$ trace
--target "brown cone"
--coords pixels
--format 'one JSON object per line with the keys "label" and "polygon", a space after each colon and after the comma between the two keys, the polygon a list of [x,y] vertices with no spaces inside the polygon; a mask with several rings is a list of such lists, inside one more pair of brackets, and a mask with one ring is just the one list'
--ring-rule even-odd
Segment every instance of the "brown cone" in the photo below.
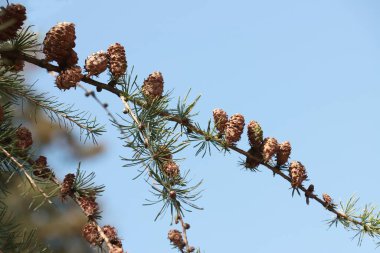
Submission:
{"label": "brown cone", "polygon": [[174,178],[178,176],[180,171],[179,166],[173,161],[169,161],[165,163],[164,162],[163,169],[164,173],[169,177],[172,178]]}
{"label": "brown cone", "polygon": [[7,40],[15,38],[17,34],[17,31],[21,28],[23,24],[26,19],[26,10],[24,6],[20,4],[11,4],[6,7],[7,8],[1,7],[0,14],[0,28],[1,26],[0,35],[0,41],[7,41]]}
{"label": "brown cone", "polygon": [[78,199],[83,210],[86,216],[91,217],[95,215],[99,212],[99,208],[98,204],[93,197],[81,197]]}
{"label": "brown cone", "polygon": [[115,245],[121,248],[122,246],[121,240],[119,238],[116,231],[115,227],[113,227],[109,225],[104,225],[102,229],[104,233],[113,245]]}
{"label": "brown cone", "polygon": [[54,175],[52,171],[48,168],[47,162],[47,158],[44,156],[39,156],[39,157],[34,163],[33,170],[33,174],[41,178],[49,178]]}
{"label": "brown cone", "polygon": [[178,232],[180,231],[173,229],[175,230],[170,230],[168,233],[168,239],[170,240],[172,244],[176,246],[180,249],[183,249],[185,246],[185,244],[183,240],[181,232]]}
{"label": "brown cone", "polygon": [[88,73],[88,76],[94,75],[98,75],[103,72],[107,69],[108,61],[107,55],[105,52],[101,51],[97,52],[92,54],[93,55],[88,56],[85,62],[85,69]]}
{"label": "brown cone", "polygon": [[83,227],[82,232],[82,234],[85,239],[92,245],[96,246],[97,245],[101,245],[103,241],[103,240],[101,237],[99,232],[98,231],[97,226],[93,223],[88,223]]}
{"label": "brown cone", "polygon": [[73,188],[75,180],[75,175],[71,173],[70,173],[66,175],[63,181],[61,188],[61,195],[62,199],[65,199],[67,195],[69,195],[73,194],[74,191]]}
{"label": "brown cone", "polygon": [[124,47],[118,43],[116,43],[108,47],[107,53],[109,60],[109,68],[111,73],[115,79],[119,78],[121,76],[125,73],[127,67],[127,63],[125,51]]}
{"label": "brown cone", "polygon": [[16,142],[16,147],[20,148],[21,149],[25,149],[31,146],[33,143],[32,135],[30,131],[25,127],[19,127],[21,128],[17,129],[16,134],[17,141]]}
{"label": "brown cone", "polygon": [[290,164],[289,169],[289,175],[292,181],[291,184],[293,188],[297,188],[301,186],[303,182],[303,181],[307,179],[307,175],[306,170],[304,166],[301,162],[296,161],[292,161]]}
{"label": "brown cone", "polygon": [[214,109],[213,112],[214,123],[215,127],[219,132],[219,133],[223,134],[226,128],[226,125],[228,121],[228,117],[226,112],[224,110],[220,109]]}
{"label": "brown cone", "polygon": [[247,152],[257,159],[253,159],[249,157],[246,158],[245,166],[246,168],[255,169],[259,166],[262,159],[262,154],[259,149],[255,148],[252,148]]}
{"label": "brown cone", "polygon": [[48,31],[43,42],[43,52],[45,55],[47,61],[55,61],[63,68],[69,67],[77,63],[77,58],[76,53],[72,50],[75,46],[75,41],[76,37],[75,32],[75,24],[67,22],[63,22],[57,24]]}
{"label": "brown cone", "polygon": [[244,116],[240,114],[235,114],[230,117],[230,118],[226,125],[225,133],[225,137],[227,144],[231,145],[234,144],[239,141],[243,132],[245,124]]}
{"label": "brown cone", "polygon": [[73,66],[75,67],[71,67],[60,72],[60,73],[56,78],[56,84],[59,89],[63,89],[64,90],[69,89],[73,87],[76,87],[77,83],[79,83],[82,78],[83,78],[83,74],[80,72],[82,71],[80,67],[78,66]]}
{"label": "brown cone", "polygon": [[147,79],[145,79],[143,84],[142,87],[142,91],[145,96],[149,99],[154,99],[161,98],[163,93],[163,88],[164,82],[163,77],[161,72],[155,71],[149,75]]}
{"label": "brown cone", "polygon": [[263,142],[262,149],[263,160],[265,163],[269,161],[277,152],[278,148],[278,143],[276,139],[274,138],[268,137],[270,138],[265,138]]}
{"label": "brown cone", "polygon": [[280,166],[285,164],[288,160],[291,153],[291,147],[290,142],[286,141],[282,143],[279,146],[277,153],[277,165]]}

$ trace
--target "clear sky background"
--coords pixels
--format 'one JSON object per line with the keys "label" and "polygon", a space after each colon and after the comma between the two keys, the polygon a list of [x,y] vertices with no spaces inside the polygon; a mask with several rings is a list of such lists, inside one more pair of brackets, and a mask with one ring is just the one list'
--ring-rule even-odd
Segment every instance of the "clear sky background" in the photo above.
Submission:
{"label": "clear sky background", "polygon": [[[28,7],[29,21],[42,36],[59,21],[70,21],[76,23],[77,39],[76,50],[83,66],[85,57],[116,42],[125,45],[129,66],[134,65],[140,84],[151,71],[158,70],[164,74],[166,89],[174,89],[174,97],[183,96],[190,87],[192,96],[203,95],[196,109],[199,113],[197,120],[205,127],[213,109],[222,108],[230,114],[242,113],[248,121],[253,119],[261,123],[265,136],[275,137],[280,141],[290,140],[293,148],[292,159],[301,161],[306,167],[317,194],[328,193],[337,201],[346,201],[353,193],[360,197],[360,204],[371,203],[379,204],[380,150],[379,116],[380,18],[380,1],[318,0],[216,1],[212,0],[174,1],[115,1],[37,0],[39,1],[20,1]],[[215,151],[212,157],[201,158],[194,156],[195,151],[190,149],[182,155],[188,158],[180,167],[190,169],[194,180],[204,179],[203,198],[197,203],[206,209],[187,214],[186,219],[191,225],[189,236],[190,243],[208,253],[221,252],[309,252],[375,252],[376,245],[366,238],[361,247],[356,247],[356,240],[350,241],[354,233],[345,231],[342,227],[329,229],[324,221],[333,216],[314,201],[307,207],[303,197],[292,197],[288,182],[274,177],[263,167],[260,173],[251,173],[238,167],[239,156],[235,154],[225,156]],[[62,101],[77,103],[77,107],[94,112],[101,122],[108,124],[109,131],[99,140],[108,147],[106,153],[96,159],[83,161],[82,168],[97,173],[97,183],[106,185],[106,191],[100,201],[104,212],[102,223],[117,226],[127,252],[171,252],[166,232],[171,229],[169,215],[153,223],[158,207],[143,207],[146,198],[151,198],[147,185],[142,178],[132,181],[137,174],[137,168],[124,168],[119,156],[129,156],[131,152],[121,147],[117,130],[111,127],[102,109],[91,98],[85,98],[81,90],[62,92],[54,87],[54,78],[42,70],[29,75],[29,80],[37,81],[36,88],[60,96]],[[78,161],[68,162],[62,150],[52,147],[49,156],[60,177],[74,170]],[[110,104],[112,111],[121,112],[123,106],[115,97],[102,92],[99,97]],[[239,146],[248,149],[245,135]]]}

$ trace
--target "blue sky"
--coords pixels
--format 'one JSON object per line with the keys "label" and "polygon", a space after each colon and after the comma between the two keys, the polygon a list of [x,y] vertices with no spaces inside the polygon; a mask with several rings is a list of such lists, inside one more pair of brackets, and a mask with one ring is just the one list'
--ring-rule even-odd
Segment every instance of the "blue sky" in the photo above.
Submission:
{"label": "blue sky", "polygon": [[[76,50],[83,66],[85,57],[116,42],[125,45],[129,66],[134,65],[140,81],[155,69],[164,74],[166,89],[174,89],[173,96],[182,96],[191,88],[193,97],[202,93],[202,98],[197,107],[199,114],[197,120],[205,127],[213,108],[223,108],[229,114],[242,113],[246,119],[261,122],[265,136],[275,137],[280,141],[290,140],[293,148],[292,159],[301,161],[306,167],[318,194],[328,193],[337,201],[346,201],[353,193],[360,197],[360,204],[380,202],[378,191],[380,138],[378,109],[380,104],[379,72],[380,62],[380,1],[321,0],[215,1],[211,0],[177,1],[111,1],[40,0],[36,1],[20,1],[28,7],[29,21],[43,37],[50,27],[63,20],[76,23],[77,39]],[[306,207],[304,198],[296,197],[292,198],[288,183],[272,175],[262,167],[261,173],[250,173],[237,166],[239,155],[225,155],[214,152],[212,157],[200,158],[191,149],[182,155],[188,158],[180,167],[190,169],[194,180],[204,179],[203,196],[199,203],[206,210],[189,213],[186,217],[190,224],[189,237],[191,244],[201,247],[202,252],[341,252],[375,252],[375,243],[366,239],[360,248],[350,239],[354,234],[340,228],[328,228],[324,221],[332,216],[315,202]],[[104,212],[103,222],[117,226],[127,252],[169,252],[170,246],[166,238],[169,228],[169,216],[153,223],[158,207],[143,207],[144,199],[151,197],[147,185],[142,179],[132,180],[137,174],[137,168],[123,168],[119,156],[129,156],[130,152],[121,147],[117,131],[110,126],[104,113],[94,101],[84,97],[80,90],[71,90],[64,93],[55,88],[53,77],[40,70],[28,76],[31,81],[38,80],[36,87],[61,97],[61,101],[76,103],[79,108],[92,111],[103,122],[108,124],[110,131],[100,139],[108,148],[105,154],[93,160],[83,161],[82,167],[97,174],[97,182],[107,187],[101,201]],[[73,171],[78,161],[69,161],[56,150],[49,155],[57,158],[50,162],[58,169],[58,176]],[[109,103],[113,112],[120,112],[123,105],[114,97],[102,91],[99,98]],[[238,145],[248,149],[246,136]]]}

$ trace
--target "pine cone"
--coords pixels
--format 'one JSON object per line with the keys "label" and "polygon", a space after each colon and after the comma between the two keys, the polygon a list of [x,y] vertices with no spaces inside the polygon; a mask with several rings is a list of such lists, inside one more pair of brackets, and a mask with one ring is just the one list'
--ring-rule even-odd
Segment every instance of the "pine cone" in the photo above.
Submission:
{"label": "pine cone", "polygon": [[262,160],[262,154],[260,150],[256,148],[253,148],[249,149],[248,153],[258,159],[252,159],[249,157],[246,158],[245,167],[248,168],[255,170],[260,164],[260,163]]}
{"label": "pine cone", "polygon": [[213,112],[214,124],[216,128],[219,132],[219,133],[223,134],[226,128],[226,125],[228,121],[228,117],[226,112],[224,110],[220,109],[214,109]]}
{"label": "pine cone", "polygon": [[104,233],[108,238],[112,244],[117,246],[121,248],[122,246],[121,240],[119,238],[116,231],[115,227],[113,227],[109,225],[104,225],[102,229]]}
{"label": "pine cone", "polygon": [[67,195],[72,195],[74,192],[73,188],[74,186],[75,179],[75,175],[71,173],[68,173],[64,178],[61,188],[61,198],[64,199],[65,199]]}
{"label": "pine cone", "polygon": [[24,6],[20,4],[11,4],[6,7],[7,8],[1,7],[0,14],[0,41],[6,41],[15,38],[17,34],[17,31],[21,28],[23,24],[26,19],[26,10]]}
{"label": "pine cone", "polygon": [[99,207],[97,203],[93,197],[81,197],[78,199],[83,210],[86,216],[91,217],[95,216],[99,211]]}
{"label": "pine cone", "polygon": [[59,89],[63,89],[64,90],[69,89],[72,87],[76,87],[77,83],[79,83],[83,76],[81,72],[81,68],[78,66],[73,66],[75,67],[71,67],[60,72],[60,73],[56,78],[56,84]]}
{"label": "pine cone", "polygon": [[154,99],[160,98],[162,97],[164,84],[163,77],[161,73],[161,72],[156,71],[152,73],[148,76],[148,77],[144,82],[142,86],[142,91],[145,96],[149,99],[153,100]]}
{"label": "pine cone", "polygon": [[226,125],[225,134],[225,138],[228,145],[230,145],[234,144],[239,141],[243,132],[245,124],[244,116],[240,114],[235,114],[230,117],[230,118]]}
{"label": "pine cone", "polygon": [[290,142],[286,141],[282,143],[279,146],[277,153],[277,165],[280,166],[285,164],[288,160],[291,153],[291,147]]}
{"label": "pine cone", "polygon": [[21,149],[25,149],[31,146],[33,143],[32,135],[30,131],[25,127],[20,127],[16,132],[16,139],[17,139],[16,143],[16,147]]}
{"label": "pine cone", "polygon": [[93,223],[87,223],[83,228],[82,230],[82,234],[85,239],[92,245],[96,246],[100,246],[102,244],[103,240],[100,235],[98,231],[97,226]]}
{"label": "pine cone", "polygon": [[268,137],[270,138],[265,138],[263,142],[262,149],[263,160],[265,163],[269,161],[277,152],[278,148],[278,143],[276,139],[274,138]]}
{"label": "pine cone", "polygon": [[185,246],[185,244],[183,240],[181,232],[180,232],[177,230],[170,230],[168,233],[168,238],[171,242],[172,244],[176,246],[180,249],[183,249]]}
{"label": "pine cone", "polygon": [[263,142],[263,132],[261,127],[257,122],[252,120],[253,121],[250,121],[247,127],[248,130],[247,133],[249,141],[251,147],[258,149],[260,149],[261,146]]}
{"label": "pine cone", "polygon": [[94,53],[90,56],[88,56],[85,62],[85,70],[88,72],[88,76],[95,75],[97,76],[98,75],[106,70],[108,64],[108,60],[107,55],[105,52],[101,51]]}
{"label": "pine cone", "polygon": [[76,37],[75,32],[75,24],[67,22],[62,22],[52,27],[47,33],[43,42],[43,52],[46,56],[46,61],[55,61],[63,68],[69,67],[75,65],[77,62],[77,58],[76,53],[72,50],[75,46],[75,41]]}
{"label": "pine cone", "polygon": [[180,171],[179,166],[173,161],[169,161],[165,163],[164,162],[163,169],[164,173],[169,177],[171,178],[175,178],[179,175]]}
{"label": "pine cone", "polygon": [[34,163],[33,170],[33,174],[38,177],[43,178],[49,178],[54,175],[52,171],[48,168],[47,162],[47,158],[44,156],[39,156],[39,157]]}
{"label": "pine cone", "polygon": [[301,186],[303,182],[303,181],[307,179],[307,174],[305,168],[302,164],[301,162],[296,161],[292,161],[289,167],[289,175],[292,181],[291,184],[293,188],[297,188]]}
{"label": "pine cone", "polygon": [[108,47],[107,51],[109,59],[109,68],[111,73],[115,79],[119,78],[121,76],[126,72],[127,64],[126,56],[124,47],[118,43],[116,43]]}

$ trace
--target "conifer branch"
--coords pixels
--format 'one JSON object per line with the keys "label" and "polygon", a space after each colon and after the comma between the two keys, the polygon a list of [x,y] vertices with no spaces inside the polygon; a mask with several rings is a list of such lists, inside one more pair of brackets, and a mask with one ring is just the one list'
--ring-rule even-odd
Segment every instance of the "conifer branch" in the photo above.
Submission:
{"label": "conifer branch", "polygon": [[50,196],[49,196],[38,186],[34,180],[25,169],[23,164],[22,164],[6,150],[1,146],[0,147],[0,151],[14,163],[20,170],[25,176],[29,182],[32,187],[40,192],[48,202],[49,204],[53,204],[51,200],[50,201]]}

